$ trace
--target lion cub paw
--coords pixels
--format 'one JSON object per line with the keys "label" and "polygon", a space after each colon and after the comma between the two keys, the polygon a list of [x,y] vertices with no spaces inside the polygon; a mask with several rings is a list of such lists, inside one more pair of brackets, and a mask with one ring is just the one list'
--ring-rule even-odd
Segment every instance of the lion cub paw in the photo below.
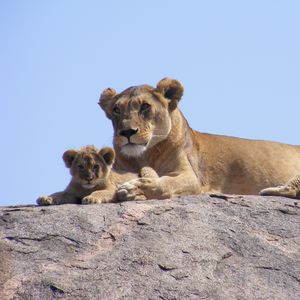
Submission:
{"label": "lion cub paw", "polygon": [[38,205],[43,205],[43,206],[47,205],[51,205],[54,204],[54,199],[52,197],[48,196],[43,196],[39,197],[36,201]]}
{"label": "lion cub paw", "polygon": [[90,195],[85,197],[84,197],[81,202],[81,203],[86,205],[87,204],[97,204],[105,202],[103,201],[97,197],[95,197]]}

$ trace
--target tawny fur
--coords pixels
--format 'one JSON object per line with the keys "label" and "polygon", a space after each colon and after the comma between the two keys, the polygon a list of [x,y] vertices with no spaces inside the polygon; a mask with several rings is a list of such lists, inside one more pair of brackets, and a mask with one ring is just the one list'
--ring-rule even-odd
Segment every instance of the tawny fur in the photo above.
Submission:
{"label": "tawny fur", "polygon": [[[77,151],[78,150],[69,150],[64,153],[63,157],[66,167],[70,168],[70,172],[72,176],[71,181],[64,191],[55,193],[49,196],[42,196],[37,199],[37,203],[40,205],[65,204],[69,203],[80,204],[88,204],[97,203],[114,202],[118,201],[116,193],[117,188],[120,184],[138,177],[137,173],[124,172],[113,170],[112,166],[115,157],[115,153],[113,149],[109,147],[106,147],[99,150],[93,146],[86,146]],[[140,174],[145,177],[149,176],[153,177],[157,177],[155,171],[148,167],[146,167],[140,170]]]}
{"label": "tawny fur", "polygon": [[[115,165],[117,169],[136,172],[144,166],[151,166],[161,178],[134,179],[120,187],[122,200],[135,200],[142,194],[147,198],[156,198],[163,199],[178,195],[196,194],[210,192],[216,192],[236,194],[257,194],[266,187],[282,185],[300,172],[300,147],[273,142],[246,139],[201,133],[190,128],[186,120],[178,108],[177,105],[183,93],[183,88],[179,81],[167,78],[160,81],[156,88],[146,85],[131,87],[118,94],[112,89],[106,89],[100,97],[99,104],[113,124],[114,130],[114,148],[116,152],[116,161]],[[129,137],[124,134],[132,129],[134,133]],[[299,185],[297,185],[297,193],[299,197]]]}

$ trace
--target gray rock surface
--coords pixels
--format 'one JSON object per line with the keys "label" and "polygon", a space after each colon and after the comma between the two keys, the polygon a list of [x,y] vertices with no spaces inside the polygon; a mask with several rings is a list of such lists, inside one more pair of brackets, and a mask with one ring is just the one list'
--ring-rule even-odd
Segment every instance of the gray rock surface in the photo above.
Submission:
{"label": "gray rock surface", "polygon": [[132,202],[84,206],[78,205],[67,205],[44,207],[26,206],[0,208],[0,299],[183,299],[300,299],[300,203],[296,200],[274,197],[244,196],[205,195],[178,198],[171,200]]}

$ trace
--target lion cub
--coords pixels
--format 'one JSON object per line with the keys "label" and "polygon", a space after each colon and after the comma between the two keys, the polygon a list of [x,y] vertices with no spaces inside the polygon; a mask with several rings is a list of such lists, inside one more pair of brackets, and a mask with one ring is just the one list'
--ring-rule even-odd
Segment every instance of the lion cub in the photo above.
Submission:
{"label": "lion cub", "polygon": [[[67,150],[63,155],[63,159],[67,168],[69,168],[72,177],[70,182],[64,191],[55,193],[48,196],[42,196],[37,199],[37,204],[41,205],[68,204],[66,203],[81,204],[115,202],[117,201],[116,190],[118,185],[125,182],[138,177],[137,174],[125,172],[124,173],[118,172],[112,169],[115,157],[115,153],[113,149],[109,147],[102,148],[100,150],[93,146],[87,146],[77,150]],[[140,172],[140,177],[158,177],[157,173],[150,167],[143,167]]]}

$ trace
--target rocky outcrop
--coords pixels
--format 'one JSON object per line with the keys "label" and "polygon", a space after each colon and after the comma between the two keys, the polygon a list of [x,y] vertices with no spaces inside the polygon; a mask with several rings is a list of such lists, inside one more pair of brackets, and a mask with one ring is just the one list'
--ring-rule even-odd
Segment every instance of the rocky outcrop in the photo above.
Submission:
{"label": "rocky outcrop", "polygon": [[79,205],[67,205],[44,207],[31,206],[7,207],[0,208],[0,299],[175,299],[300,299],[300,203],[296,200],[274,197],[205,195],[184,197],[165,201],[152,200],[148,201],[83,206]]}

